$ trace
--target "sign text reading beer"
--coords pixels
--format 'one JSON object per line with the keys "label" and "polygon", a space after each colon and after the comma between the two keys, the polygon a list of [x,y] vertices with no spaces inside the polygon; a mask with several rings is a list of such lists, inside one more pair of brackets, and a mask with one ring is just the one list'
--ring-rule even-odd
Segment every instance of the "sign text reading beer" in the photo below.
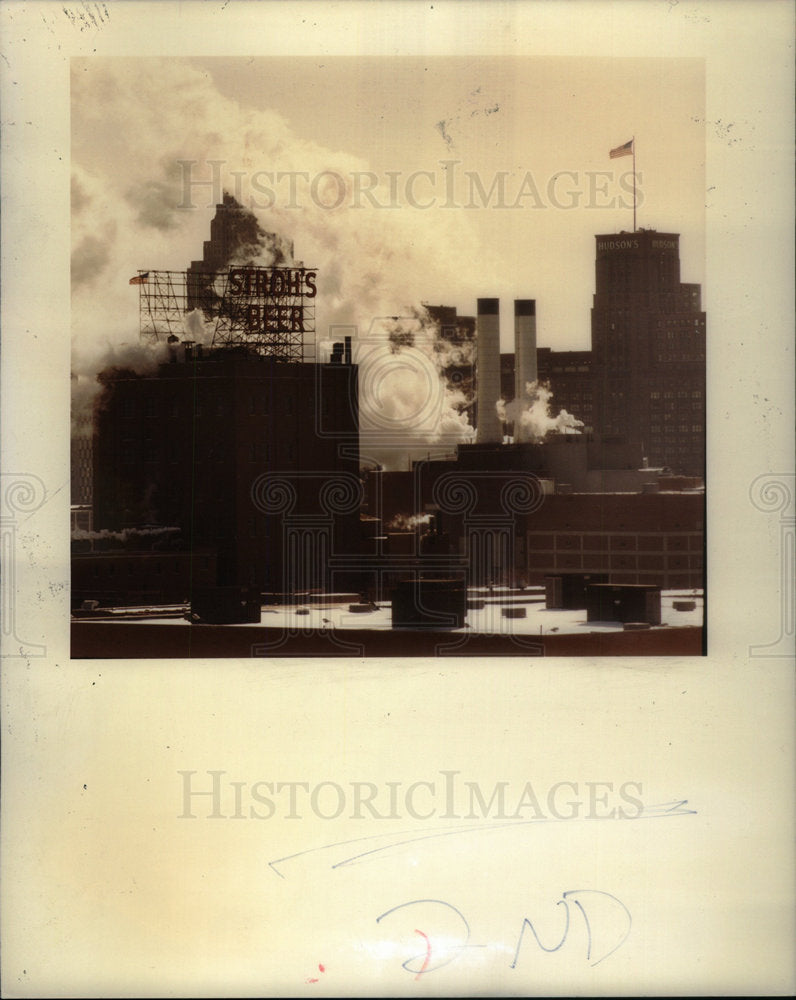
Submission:
{"label": "sign text reading beer", "polygon": [[239,308],[245,317],[245,329],[251,333],[305,333],[304,298],[312,299],[317,295],[316,271],[299,268],[267,268],[249,267],[231,269],[226,292],[229,297],[239,300]]}

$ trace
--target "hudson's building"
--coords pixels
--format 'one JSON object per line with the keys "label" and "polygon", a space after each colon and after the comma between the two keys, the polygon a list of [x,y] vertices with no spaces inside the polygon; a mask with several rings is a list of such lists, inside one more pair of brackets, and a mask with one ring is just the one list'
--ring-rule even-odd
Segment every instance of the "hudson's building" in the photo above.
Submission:
{"label": "hudson's building", "polygon": [[594,380],[595,425],[604,433],[636,436],[651,466],[667,466],[682,474],[704,476],[705,407],[705,358],[706,318],[701,306],[699,285],[680,282],[679,235],[646,230],[596,237],[596,284],[591,319]]}

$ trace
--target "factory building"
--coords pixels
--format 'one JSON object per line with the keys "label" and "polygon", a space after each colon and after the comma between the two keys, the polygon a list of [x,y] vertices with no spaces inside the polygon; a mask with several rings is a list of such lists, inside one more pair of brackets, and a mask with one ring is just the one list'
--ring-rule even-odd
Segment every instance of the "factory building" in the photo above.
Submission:
{"label": "factory building", "polygon": [[518,561],[530,582],[539,582],[543,577],[575,572],[591,574],[607,573],[611,584],[646,584],[668,589],[701,589],[704,585],[704,494],[695,491],[602,494],[598,497],[587,494],[558,495],[547,497],[539,509],[526,517]]}
{"label": "factory building", "polygon": [[[704,584],[703,544],[705,495],[698,478],[660,476],[660,470],[638,468],[632,442],[602,442],[589,435],[553,435],[544,444],[461,445],[455,461],[435,460],[417,462],[411,472],[369,473],[367,495],[383,497],[378,513],[385,523],[408,522],[407,512],[413,512],[418,538],[414,548],[422,554],[424,537],[444,537],[450,553],[465,561],[470,586],[538,584],[547,576],[568,572],[607,574],[606,582],[621,584],[650,584],[665,588],[702,588]],[[381,491],[376,482],[383,478]]]}
{"label": "factory building", "polygon": [[[93,453],[93,526],[95,533],[177,528],[180,547],[204,560],[193,582],[281,595],[317,589],[351,589],[359,582],[358,560],[363,544],[360,531],[359,424],[358,378],[349,337],[335,346],[328,364],[308,363],[307,353],[314,354],[315,270],[294,261],[292,243],[262,229],[255,216],[226,194],[211,222],[211,238],[185,272],[140,272],[130,283],[139,285],[142,339],[168,344],[168,360],[153,374],[113,368],[98,375],[104,389],[95,409]],[[129,596],[142,591],[139,569],[146,565],[170,567],[169,597],[186,589],[184,558],[135,560],[128,552],[123,573],[106,554],[97,572],[130,578]],[[92,555],[80,555],[81,581],[91,583]],[[189,327],[204,335],[204,344],[187,338]]]}
{"label": "factory building", "polygon": [[[178,527],[190,551],[210,548],[216,552],[219,585],[243,585],[278,594],[321,587],[352,585],[359,545],[359,471],[357,371],[348,354],[337,363],[318,365],[284,362],[228,348],[209,352],[173,344],[172,361],[161,365],[155,377],[120,371],[104,374],[105,390],[96,416],[94,495],[94,528],[114,531],[144,525]],[[330,579],[334,558],[338,563],[337,580]]]}

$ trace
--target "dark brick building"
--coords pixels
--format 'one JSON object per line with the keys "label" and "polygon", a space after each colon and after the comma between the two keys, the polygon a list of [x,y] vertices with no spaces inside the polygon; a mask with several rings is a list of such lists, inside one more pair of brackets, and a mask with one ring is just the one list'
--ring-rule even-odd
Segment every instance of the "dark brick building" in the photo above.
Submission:
{"label": "dark brick building", "polygon": [[701,309],[700,286],[680,282],[679,235],[646,229],[630,233],[596,236],[596,286],[591,317],[594,382],[595,425],[604,433],[633,435],[639,440],[651,465],[669,466],[678,473],[704,476],[706,316]]}
{"label": "dark brick building", "polygon": [[[630,444],[593,441],[590,435],[562,435],[541,444],[459,446],[457,461],[432,460],[415,463],[412,471],[372,474],[369,478],[369,495],[381,495],[381,508],[372,510],[387,523],[397,515],[424,515],[428,524],[418,524],[417,550],[423,563],[422,532],[435,532],[446,539],[447,553],[464,561],[470,585],[540,583],[548,576],[569,572],[605,574],[608,582],[619,584],[650,584],[667,589],[704,587],[704,490],[697,489],[698,478],[665,477],[637,468]],[[565,478],[581,487],[568,493],[552,493],[552,481]]]}
{"label": "dark brick building", "polygon": [[563,408],[583,422],[583,434],[594,428],[594,381],[593,356],[591,351],[571,351],[557,352],[547,348],[538,348],[537,353],[538,378],[542,382],[549,382],[553,394],[550,405],[551,413],[557,413]]}
{"label": "dark brick building", "polygon": [[359,474],[357,367],[347,363],[320,365],[284,362],[231,349],[206,353],[182,352],[149,377],[122,370],[102,374],[105,389],[97,411],[94,456],[94,528],[115,530],[146,525],[178,527],[190,550],[210,548],[217,553],[218,584],[258,587],[261,591],[281,592],[352,584],[356,575],[361,489]]}
{"label": "dark brick building", "polygon": [[607,573],[613,584],[653,584],[666,589],[701,589],[704,585],[704,495],[696,492],[662,492],[658,493],[577,494],[549,496],[526,520],[523,542],[526,573],[529,580],[538,582],[545,576],[564,572]]}

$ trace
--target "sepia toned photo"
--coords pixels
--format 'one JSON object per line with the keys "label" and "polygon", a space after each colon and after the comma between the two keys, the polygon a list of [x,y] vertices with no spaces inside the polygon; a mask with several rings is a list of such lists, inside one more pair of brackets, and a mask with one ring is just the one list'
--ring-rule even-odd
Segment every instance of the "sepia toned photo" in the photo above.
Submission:
{"label": "sepia toned photo", "polygon": [[704,310],[704,62],[695,58],[301,58],[291,59],[76,59],[72,66],[72,656],[699,655],[705,651],[705,540],[706,314]]}
{"label": "sepia toned photo", "polygon": [[70,0],[0,3],[0,188],[2,195],[0,330],[0,753],[0,992],[6,997],[793,996],[796,932],[793,781],[796,540],[794,451],[793,0],[346,0]]}

